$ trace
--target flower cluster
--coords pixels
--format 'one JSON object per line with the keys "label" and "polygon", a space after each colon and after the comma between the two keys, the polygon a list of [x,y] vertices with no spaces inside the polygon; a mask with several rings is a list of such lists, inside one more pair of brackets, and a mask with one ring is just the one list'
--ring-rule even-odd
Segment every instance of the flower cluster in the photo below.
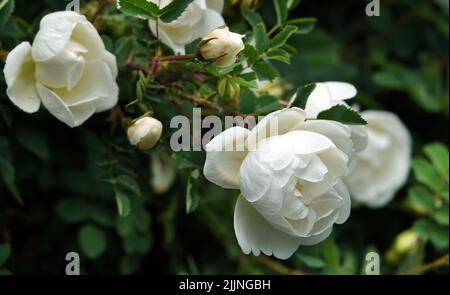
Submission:
{"label": "flower cluster", "polygon": [[[233,127],[216,136],[206,147],[207,155],[203,175],[211,182],[227,189],[239,189],[241,194],[235,206],[234,223],[237,240],[244,253],[273,255],[280,259],[289,259],[300,245],[315,245],[330,236],[335,224],[342,224],[350,217],[352,197],[355,203],[380,208],[388,203],[403,185],[409,173],[411,150],[411,140],[408,130],[394,114],[377,111],[365,111],[362,116],[368,124],[364,126],[323,118],[322,113],[337,106],[351,107],[344,101],[357,95],[356,89],[352,84],[337,82],[316,83],[303,106],[293,106],[298,97],[294,96],[289,107],[270,113],[251,130],[241,127]],[[113,109],[118,103],[119,89],[116,83],[118,68],[115,56],[108,51],[95,27],[82,15],[72,12],[55,12],[44,17],[32,45],[27,42],[22,43],[9,53],[4,70],[10,100],[23,111],[30,113],[37,112],[41,104],[55,117],[71,127],[80,126],[95,113]],[[238,56],[244,49],[244,36],[230,31],[221,14],[224,4],[224,0],[193,0],[176,20],[168,22],[152,17],[148,22],[150,31],[176,54],[185,55],[187,45],[199,39],[197,59],[210,65],[221,68],[232,67],[238,60]],[[163,133],[163,124],[155,118],[145,115],[135,120],[123,120],[130,144],[142,150],[149,150],[157,145]],[[223,78],[220,83],[230,83],[232,91],[219,91],[219,95],[238,97],[240,86],[233,79]],[[168,177],[153,184],[157,191],[164,191],[173,181],[172,169]],[[150,0],[162,9],[171,5],[171,0]],[[163,169],[162,164],[153,169]],[[209,106],[209,101],[200,101]]]}

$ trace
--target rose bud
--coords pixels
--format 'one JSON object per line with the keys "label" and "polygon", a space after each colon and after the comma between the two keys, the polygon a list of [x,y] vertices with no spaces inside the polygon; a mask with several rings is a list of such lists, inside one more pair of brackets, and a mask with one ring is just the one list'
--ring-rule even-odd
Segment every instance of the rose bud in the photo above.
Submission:
{"label": "rose bud", "polygon": [[130,127],[128,129],[127,133],[130,144],[142,150],[147,150],[153,148],[161,138],[163,127],[161,122],[154,118],[148,117],[143,118],[139,119]]}
{"label": "rose bud", "polygon": [[233,81],[228,77],[225,76],[220,79],[217,86],[217,91],[219,95],[220,98],[227,100],[233,100],[238,98],[240,94],[240,85]]}
{"label": "rose bud", "polygon": [[219,67],[225,67],[233,65],[237,61],[237,56],[245,47],[242,38],[245,36],[235,33],[231,32],[227,26],[223,26],[219,28],[214,30],[204,37],[202,41],[199,46],[200,53],[205,60],[214,60],[214,64]]}

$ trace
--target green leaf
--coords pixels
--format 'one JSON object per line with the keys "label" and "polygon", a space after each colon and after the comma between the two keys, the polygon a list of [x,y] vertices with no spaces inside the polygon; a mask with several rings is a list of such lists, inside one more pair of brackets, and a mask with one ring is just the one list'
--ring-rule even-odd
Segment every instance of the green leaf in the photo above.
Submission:
{"label": "green leaf", "polygon": [[122,191],[118,190],[115,191],[115,196],[118,212],[121,217],[124,217],[128,216],[131,212],[130,200],[128,196],[125,195]]}
{"label": "green leaf", "polygon": [[9,244],[5,243],[6,244],[0,244],[0,266],[4,264],[8,259],[10,256],[11,252],[11,248]]}
{"label": "green leaf", "polygon": [[254,72],[255,71],[258,76],[259,80],[268,80],[272,81],[273,80],[277,77],[278,73],[278,71],[269,63],[263,60],[259,60],[253,67]]}
{"label": "green leaf", "polygon": [[270,50],[266,55],[267,59],[269,60],[273,60],[281,62],[286,64],[290,64],[291,62],[291,58],[290,54],[286,51],[282,49],[273,49],[275,50]]}
{"label": "green leaf", "polygon": [[234,77],[230,80],[235,83],[236,83],[241,86],[249,88],[257,88],[257,80],[251,80],[249,81],[245,79],[241,76],[240,77],[238,76],[239,77]]}
{"label": "green leaf", "polygon": [[174,153],[173,153],[172,157],[173,157],[177,164],[177,168],[180,169],[188,169],[192,168],[203,169],[203,166],[205,162],[206,156],[207,155],[203,152],[195,152],[182,151]]}
{"label": "green leaf", "polygon": [[447,185],[445,182],[436,171],[433,167],[426,159],[422,158],[415,158],[412,163],[414,172],[416,177],[419,182],[425,185],[429,188],[434,192],[438,193],[445,189]]}
{"label": "green leaf", "polygon": [[247,10],[243,12],[244,19],[245,18],[252,28],[255,28],[258,24],[263,23],[264,25],[264,22],[261,16],[256,12],[252,10]]}
{"label": "green leaf", "polygon": [[274,5],[277,17],[277,23],[280,27],[281,26],[284,24],[288,17],[288,9],[287,4],[288,4],[286,0],[274,0]]}
{"label": "green leaf", "polygon": [[301,0],[284,0],[287,2],[287,6],[288,10],[291,10],[295,8],[300,4]]}
{"label": "green leaf", "polygon": [[84,201],[79,198],[66,198],[57,203],[55,209],[58,216],[63,220],[69,223],[75,223],[79,222],[84,221],[88,218],[88,214],[87,205]]}
{"label": "green leaf", "polygon": [[0,28],[4,26],[7,22],[12,14],[15,8],[15,0],[0,0]]}
{"label": "green leaf", "polygon": [[449,236],[448,226],[443,226],[435,224],[428,220],[424,219],[419,219],[421,220],[416,221],[413,227],[414,231],[418,234],[421,239],[425,241],[430,241],[438,250],[442,250],[448,248]]}
{"label": "green leaf", "polygon": [[93,225],[84,225],[80,230],[78,234],[78,240],[85,255],[90,259],[94,259],[98,257],[103,254],[106,249],[107,243],[106,237],[103,231],[97,227]]}
{"label": "green leaf", "polygon": [[298,34],[307,34],[311,32],[315,27],[317,20],[316,18],[296,18],[298,19],[293,19],[286,22],[287,25],[292,25],[296,26],[298,30],[295,32]]}
{"label": "green leaf", "polygon": [[433,211],[435,208],[433,195],[428,191],[428,189],[421,185],[417,185],[409,189],[409,193],[408,195],[411,202],[420,209],[429,213]]}
{"label": "green leaf", "polygon": [[141,195],[141,191],[139,185],[135,179],[136,178],[134,178],[128,175],[124,174],[119,176],[115,179],[115,183],[116,187],[123,191],[127,191],[131,193],[131,194],[135,196],[139,196]]}
{"label": "green leaf", "polygon": [[256,49],[259,54],[261,54],[265,52],[269,49],[270,43],[268,35],[264,23],[259,23],[254,27],[255,47]]}
{"label": "green leaf", "polygon": [[194,170],[188,179],[186,193],[186,213],[189,214],[193,213],[198,207],[200,199],[200,197],[195,183],[198,179],[200,175],[200,174],[199,170]]}
{"label": "green leaf", "polygon": [[318,114],[317,119],[322,120],[330,120],[337,121],[344,124],[353,125],[364,125],[368,123],[362,118],[360,114],[344,105],[337,105],[333,107]]}
{"label": "green leaf", "polygon": [[158,17],[160,11],[157,5],[153,3],[146,0],[118,0],[118,6],[121,12],[128,15],[135,17],[151,19]]}
{"label": "green leaf", "polygon": [[30,127],[22,128],[18,130],[17,134],[17,138],[20,143],[28,150],[42,160],[45,161],[50,159],[50,149],[46,140],[45,135],[36,128]]}
{"label": "green leaf", "polygon": [[270,48],[277,49],[275,48],[279,48],[285,45],[289,38],[298,30],[296,26],[293,26],[289,25],[285,27],[284,27],[281,32],[278,33],[270,42]]}
{"label": "green leaf", "polygon": [[164,22],[168,23],[173,21],[177,19],[183,12],[187,7],[187,6],[193,2],[193,0],[173,0],[173,1],[162,9],[161,8],[160,15],[160,19]]}
{"label": "green leaf", "polygon": [[432,143],[434,144],[429,144],[425,146],[424,151],[428,158],[430,159],[433,166],[440,175],[448,179],[449,175],[449,153],[448,149],[444,144],[438,143]]}
{"label": "green leaf", "polygon": [[300,87],[299,88],[296,93],[296,97],[293,103],[292,102],[292,107],[297,107],[303,109],[307,108],[306,107],[307,103],[309,97],[316,87],[316,83],[312,83],[310,84],[304,85]]}
{"label": "green leaf", "polygon": [[319,257],[303,254],[297,254],[296,257],[302,264],[310,268],[315,268],[319,269],[325,267],[325,262]]}
{"label": "green leaf", "polygon": [[446,203],[442,203],[441,207],[431,212],[432,217],[438,224],[443,225],[448,227],[449,225],[449,205]]}

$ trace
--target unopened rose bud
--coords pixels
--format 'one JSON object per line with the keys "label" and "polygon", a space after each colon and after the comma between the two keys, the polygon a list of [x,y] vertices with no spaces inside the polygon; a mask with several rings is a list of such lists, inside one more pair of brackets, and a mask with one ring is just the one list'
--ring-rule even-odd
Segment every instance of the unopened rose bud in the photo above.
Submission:
{"label": "unopened rose bud", "polygon": [[217,90],[220,97],[220,98],[225,99],[230,99],[232,100],[238,98],[240,94],[240,85],[230,79],[230,78],[226,77],[222,77],[219,81],[217,86]]}
{"label": "unopened rose bud", "polygon": [[225,67],[233,65],[237,61],[237,56],[245,47],[242,38],[245,36],[236,33],[230,32],[228,26],[224,26],[210,32],[207,36],[205,36],[199,46],[200,53],[205,60],[214,60],[214,64],[219,67]]}
{"label": "unopened rose bud", "polygon": [[148,117],[143,117],[145,118],[138,119],[127,131],[130,144],[137,147],[142,150],[147,150],[153,148],[161,138],[163,127],[161,122],[154,118]]}

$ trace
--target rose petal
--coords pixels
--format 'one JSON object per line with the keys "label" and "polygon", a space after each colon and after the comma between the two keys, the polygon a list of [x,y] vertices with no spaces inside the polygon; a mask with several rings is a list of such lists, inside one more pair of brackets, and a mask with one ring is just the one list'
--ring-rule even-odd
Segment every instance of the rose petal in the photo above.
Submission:
{"label": "rose petal", "polygon": [[48,60],[59,54],[67,45],[71,37],[73,31],[79,22],[86,21],[86,17],[71,11],[62,11],[49,14],[42,19],[40,25],[40,29],[34,40],[32,48],[32,54],[33,58],[36,62],[40,62]]}
{"label": "rose petal", "polygon": [[38,83],[36,84],[37,89],[43,104],[49,112],[61,121],[65,123],[70,127],[75,127],[79,126],[85,122],[95,111],[95,102],[88,102],[76,105],[70,108],[66,105],[62,99],[54,92],[42,85]]}
{"label": "rose petal", "polygon": [[[245,147],[245,141],[249,133],[247,129],[240,127],[233,127],[216,136],[213,140],[206,145],[207,156],[204,168],[204,176],[210,181],[224,188],[239,188],[240,183],[239,176],[241,165],[247,154]],[[240,150],[236,149],[240,147]]]}
{"label": "rose petal", "polygon": [[288,259],[295,253],[300,243],[298,238],[284,233],[276,229],[270,224],[242,197],[237,200],[234,217],[234,226],[237,239],[242,250],[246,254],[254,253],[254,255],[259,256],[261,252],[268,256],[272,255],[279,259]]}
{"label": "rose petal", "polygon": [[322,111],[326,110],[337,104],[342,103],[344,100],[352,98],[356,96],[357,92],[356,88],[352,85],[348,83],[340,82],[326,82],[324,83],[316,83],[316,87],[309,97],[306,106],[305,110],[309,118],[316,118],[318,114]]}
{"label": "rose petal", "polygon": [[34,113],[40,108],[40,101],[35,84],[34,72],[35,66],[31,56],[31,45],[27,42],[22,42],[8,54],[4,70],[5,79],[8,86],[7,90],[7,94],[10,100],[18,107],[22,110],[28,113]]}

